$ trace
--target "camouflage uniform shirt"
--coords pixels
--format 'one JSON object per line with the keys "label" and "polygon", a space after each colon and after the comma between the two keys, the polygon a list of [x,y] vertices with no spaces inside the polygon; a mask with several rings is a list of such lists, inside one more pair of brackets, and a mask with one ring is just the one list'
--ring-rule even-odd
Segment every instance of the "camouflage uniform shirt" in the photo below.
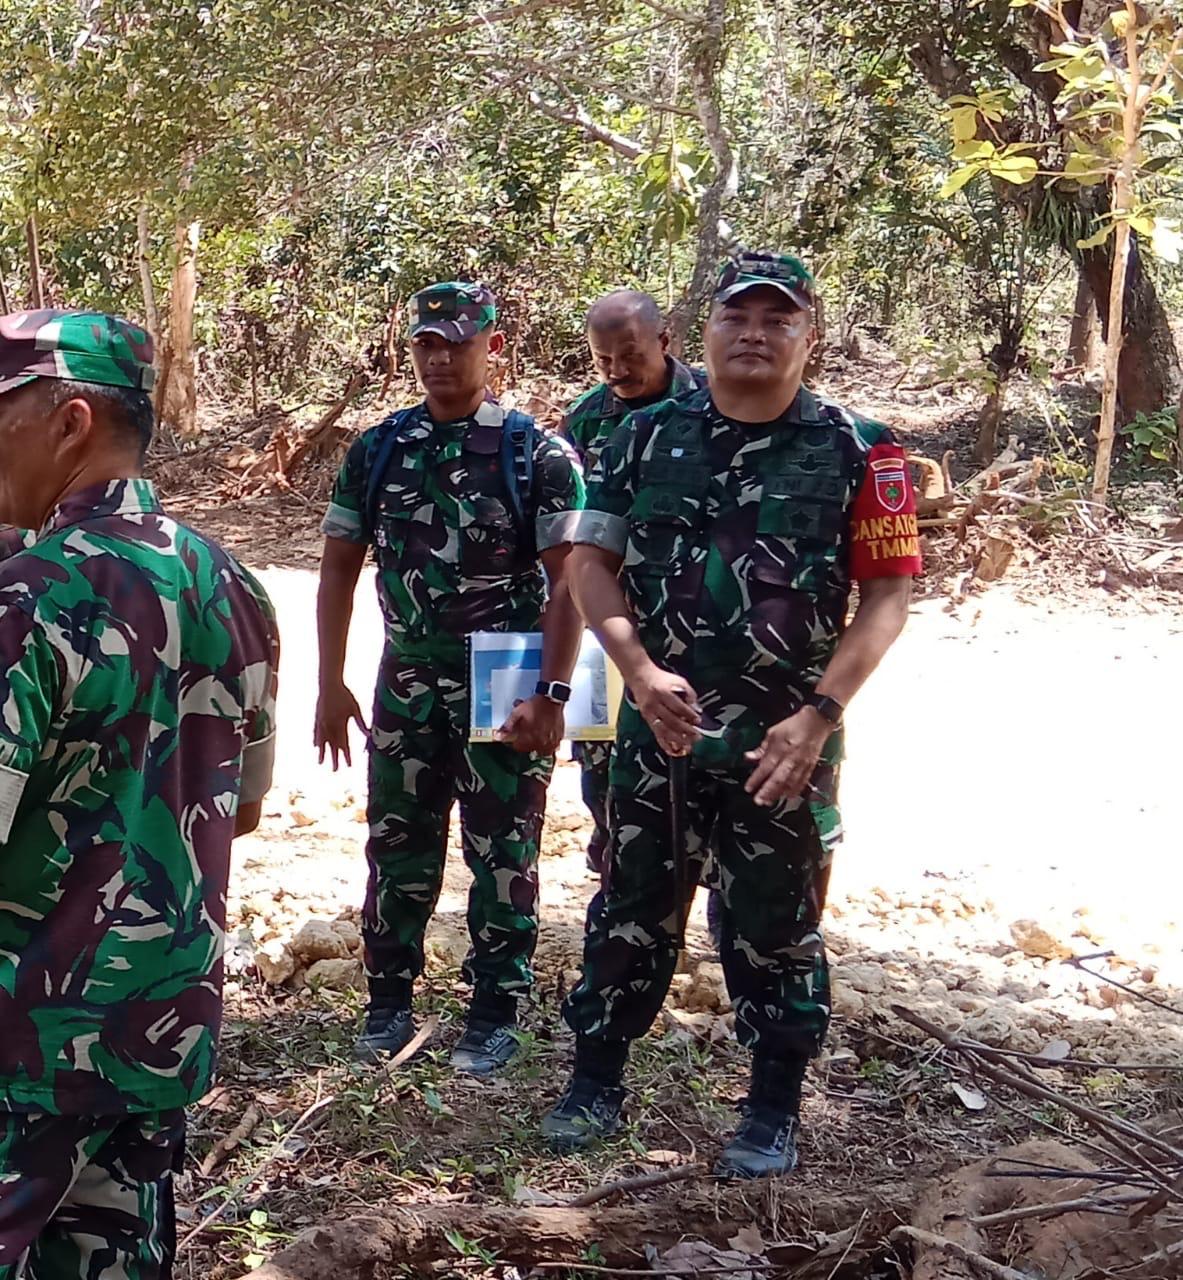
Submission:
{"label": "camouflage uniform shirt", "polygon": [[220,548],[164,515],[147,480],[112,481],[68,496],[55,510],[33,546],[0,562],[0,1108],[12,1111],[95,1116],[178,1108],[201,1097],[211,1081],[219,1022],[229,852],[238,805],[261,799],[270,781],[278,639],[271,605],[260,585]]}
{"label": "camouflage uniform shirt", "polygon": [[726,672],[731,679],[764,668],[779,668],[805,689],[819,680],[843,630],[852,579],[852,554],[866,560],[865,534],[891,534],[869,544],[883,553],[870,577],[919,572],[917,533],[909,480],[900,478],[901,503],[890,527],[858,519],[875,492],[868,479],[868,463],[875,458],[902,472],[902,455],[886,427],[856,416],[803,388],[781,422],[743,425],[720,415],[705,389],[680,402],[667,401],[629,417],[603,450],[572,540],[601,546],[623,555],[622,584],[648,654],[661,665],[684,672]]}
{"label": "camouflage uniform shirt", "polygon": [[[601,383],[576,399],[567,409],[560,428],[576,449],[589,475],[604,445],[624,419],[639,406],[631,406],[615,394],[609,385]],[[706,376],[704,372],[687,366],[672,357],[667,357],[670,379],[666,392],[657,400],[682,398],[705,386]]]}
{"label": "camouflage uniform shirt", "polygon": [[532,489],[524,505],[532,522],[528,530],[519,529],[500,466],[501,409],[489,400],[468,418],[446,423],[433,422],[423,403],[403,425],[384,477],[373,525],[366,509],[366,479],[380,440],[381,427],[364,432],[350,447],[338,476],[322,529],[326,536],[375,545],[379,594],[389,650],[406,660],[463,665],[465,636],[478,630],[525,631],[538,629],[546,593],[538,553],[569,541],[571,522],[585,499],[582,474],[572,448],[560,438],[539,432],[535,441]]}

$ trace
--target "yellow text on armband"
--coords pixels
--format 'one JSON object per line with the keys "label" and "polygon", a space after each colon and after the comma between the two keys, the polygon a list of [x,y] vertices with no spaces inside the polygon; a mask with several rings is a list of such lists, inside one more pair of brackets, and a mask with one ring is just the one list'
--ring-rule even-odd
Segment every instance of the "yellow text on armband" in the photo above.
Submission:
{"label": "yellow text on armband", "polygon": [[895,538],[911,538],[915,540],[918,535],[917,517],[913,512],[859,520],[853,534],[853,540],[859,542]]}
{"label": "yellow text on armband", "polygon": [[918,536],[887,539],[879,539],[868,541],[867,546],[870,551],[872,560],[888,560],[897,558],[914,557],[919,555],[919,545]]}

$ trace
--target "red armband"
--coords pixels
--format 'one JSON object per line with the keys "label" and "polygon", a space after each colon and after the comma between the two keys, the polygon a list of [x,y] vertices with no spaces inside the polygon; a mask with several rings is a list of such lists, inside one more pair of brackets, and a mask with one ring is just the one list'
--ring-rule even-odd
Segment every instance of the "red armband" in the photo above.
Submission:
{"label": "red armband", "polygon": [[919,574],[922,569],[914,492],[903,450],[896,444],[882,443],[874,446],[870,452],[864,479],[851,510],[850,540],[851,544],[850,569],[852,578],[858,580]]}

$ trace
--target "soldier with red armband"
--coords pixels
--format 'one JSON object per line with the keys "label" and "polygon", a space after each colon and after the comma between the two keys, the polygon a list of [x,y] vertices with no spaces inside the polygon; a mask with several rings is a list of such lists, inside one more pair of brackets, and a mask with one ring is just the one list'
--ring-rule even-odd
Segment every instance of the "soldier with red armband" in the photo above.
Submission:
{"label": "soldier with red armband", "polygon": [[[627,688],[611,770],[612,827],[605,888],[589,915],[582,980],[568,999],[564,1016],[576,1034],[575,1071],[569,1087],[542,1126],[557,1148],[578,1148],[620,1127],[627,1048],[653,1023],[671,982],[684,910],[675,885],[689,892],[714,829],[723,907],[721,956],[741,1042],[752,1050],[752,1080],[741,1123],[715,1166],[720,1176],[758,1177],[794,1169],[800,1095],[808,1061],[821,1049],[831,1010],[821,919],[831,859],[841,834],[836,795],[844,709],[905,625],[912,578],[921,568],[914,500],[904,455],[888,429],[823,399],[801,384],[814,339],[812,276],[796,257],[744,253],[721,271],[704,335],[708,388],[631,414],[602,450],[572,532],[570,579],[579,608],[624,676]],[[670,760],[690,755],[686,830],[689,875],[676,876],[669,799]],[[860,602],[848,622],[849,597],[857,580]]]}

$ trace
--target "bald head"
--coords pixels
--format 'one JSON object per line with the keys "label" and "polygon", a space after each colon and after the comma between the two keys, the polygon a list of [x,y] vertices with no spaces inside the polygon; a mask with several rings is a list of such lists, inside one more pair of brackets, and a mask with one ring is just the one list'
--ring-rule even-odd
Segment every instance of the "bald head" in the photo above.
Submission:
{"label": "bald head", "polygon": [[633,323],[651,333],[655,339],[665,330],[666,324],[664,316],[654,299],[648,293],[632,290],[616,290],[605,295],[596,301],[589,310],[586,323],[588,330],[609,330]]}
{"label": "bald head", "polygon": [[671,383],[667,354],[669,339],[664,316],[652,297],[640,291],[618,290],[601,297],[590,309],[587,316],[587,339],[596,370],[603,381],[623,400],[643,402],[663,396]]}

